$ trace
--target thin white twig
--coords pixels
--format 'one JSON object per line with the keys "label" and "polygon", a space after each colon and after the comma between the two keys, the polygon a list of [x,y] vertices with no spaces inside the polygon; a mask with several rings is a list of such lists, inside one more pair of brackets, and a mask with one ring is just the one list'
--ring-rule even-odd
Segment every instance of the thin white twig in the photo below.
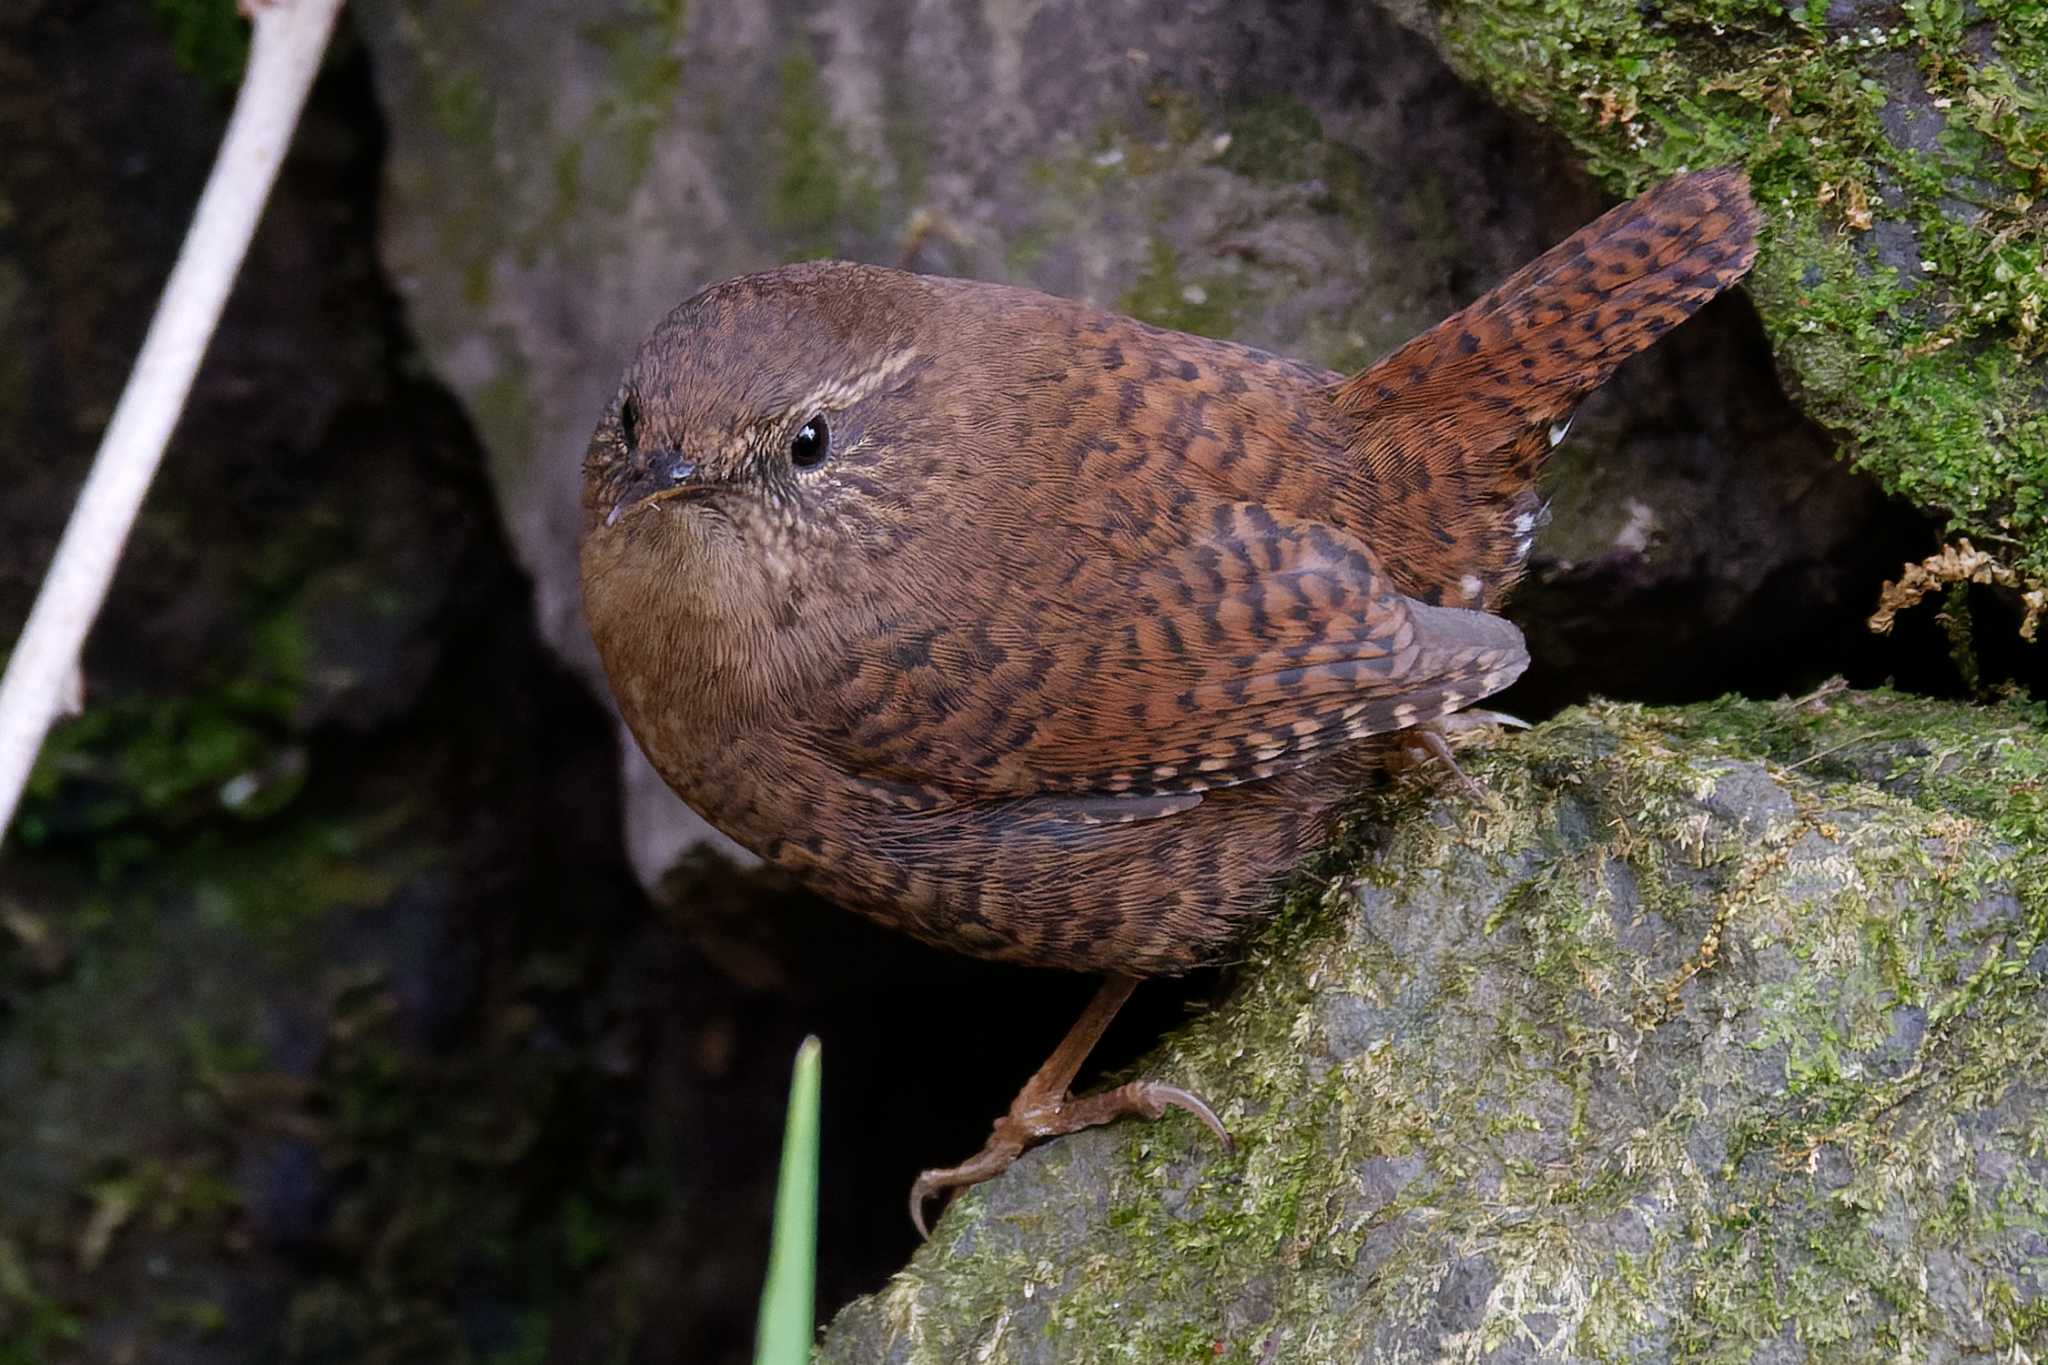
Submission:
{"label": "thin white twig", "polygon": [[271,0],[255,7],[249,64],[222,145],[152,323],[21,636],[0,682],[0,837],[4,837],[37,754],[75,680],[83,641],[105,598],[116,564],[184,404],[267,199],[320,63],[342,0]]}

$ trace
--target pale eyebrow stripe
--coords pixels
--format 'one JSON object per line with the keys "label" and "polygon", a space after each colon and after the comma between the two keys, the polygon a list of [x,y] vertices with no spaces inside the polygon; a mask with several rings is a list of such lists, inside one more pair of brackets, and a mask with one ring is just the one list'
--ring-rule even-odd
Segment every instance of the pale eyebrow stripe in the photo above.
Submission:
{"label": "pale eyebrow stripe", "polygon": [[856,376],[834,380],[820,385],[773,416],[758,420],[733,434],[721,448],[725,458],[744,461],[762,434],[775,430],[799,414],[807,418],[822,409],[846,407],[878,392],[921,356],[914,347],[907,347],[886,357],[874,367]]}
{"label": "pale eyebrow stripe", "polygon": [[874,367],[859,375],[835,380],[822,384],[791,405],[777,421],[785,420],[800,413],[806,415],[819,409],[842,408],[872,395],[903,372],[920,354],[914,347],[907,347],[886,357]]}

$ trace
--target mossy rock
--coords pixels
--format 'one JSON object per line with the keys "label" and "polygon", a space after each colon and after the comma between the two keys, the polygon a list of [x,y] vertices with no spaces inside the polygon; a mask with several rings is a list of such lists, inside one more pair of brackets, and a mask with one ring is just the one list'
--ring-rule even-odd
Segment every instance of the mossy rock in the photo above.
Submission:
{"label": "mossy rock", "polygon": [[894,1282],[842,1312],[825,1339],[824,1361],[1895,1360],[2025,1359],[2048,1344],[2048,737],[2041,708],[1968,709],[1885,694],[1840,694],[1799,703],[1730,702],[1663,712],[1609,704],[1576,711],[1465,761],[1495,801],[1398,793],[1373,803],[1338,847],[1298,879],[1225,1002],[1172,1038],[1138,1070],[1208,1094],[1239,1140],[1229,1156],[1184,1118],[1095,1130],[1044,1146],[957,1203]]}
{"label": "mossy rock", "polygon": [[1854,0],[1761,6],[1737,0],[1690,0],[1647,7],[1627,0],[1382,1],[1395,16],[1432,39],[1454,68],[1497,98],[1561,131],[1614,191],[1628,194],[1683,168],[1738,161],[1748,168],[1767,224],[1751,287],[1783,373],[1810,414],[1844,438],[1856,462],[1896,493],[1936,508],[2037,583],[2048,578],[2048,230],[2039,205],[2048,185],[2048,10],[2029,0],[1920,0],[1897,7]]}

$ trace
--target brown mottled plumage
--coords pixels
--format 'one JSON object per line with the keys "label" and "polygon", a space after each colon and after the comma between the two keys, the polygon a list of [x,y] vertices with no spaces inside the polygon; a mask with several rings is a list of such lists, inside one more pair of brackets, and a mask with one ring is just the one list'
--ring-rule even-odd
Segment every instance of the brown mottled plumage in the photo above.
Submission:
{"label": "brown mottled plumage", "polygon": [[1723,169],[1679,178],[1604,216],[1447,321],[1351,380],[1235,344],[1186,336],[1029,291],[841,263],[805,264],[718,284],[679,307],[644,344],[587,453],[582,567],[586,613],[628,724],[665,780],[715,825],[846,905],[939,945],[986,957],[1129,977],[1181,971],[1229,951],[1342,800],[1383,758],[1369,738],[1429,724],[1508,685],[1528,662],[1516,628],[1490,613],[1520,572],[1542,513],[1532,480],[1581,398],[1750,266],[1756,220],[1740,173]]}

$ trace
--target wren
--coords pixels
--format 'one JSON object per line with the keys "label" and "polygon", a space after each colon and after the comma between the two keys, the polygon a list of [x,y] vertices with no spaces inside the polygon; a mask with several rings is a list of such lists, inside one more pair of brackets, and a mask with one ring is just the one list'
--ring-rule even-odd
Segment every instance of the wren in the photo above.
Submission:
{"label": "wren", "polygon": [[1739,170],[1679,176],[1599,218],[1464,309],[1351,379],[1233,343],[1176,333],[1028,290],[839,262],[806,263],[718,283],[679,306],[642,345],[587,450],[582,590],[588,622],[628,727],[671,788],[714,825],[839,903],[934,944],[977,956],[1107,975],[1105,987],[972,1160],[919,1177],[911,1202],[920,1229],[929,1195],[994,1175],[1036,1138],[1178,1105],[1223,1131],[1199,1098],[1147,1080],[1078,1100],[1067,1089],[1136,978],[1181,972],[1228,954],[1269,907],[1276,881],[1325,835],[1344,800],[1383,771],[1391,735],[1423,733],[1514,680],[1529,662],[1520,632],[1497,614],[1545,517],[1534,479],[1585,394],[1750,268],[1758,219]]}

